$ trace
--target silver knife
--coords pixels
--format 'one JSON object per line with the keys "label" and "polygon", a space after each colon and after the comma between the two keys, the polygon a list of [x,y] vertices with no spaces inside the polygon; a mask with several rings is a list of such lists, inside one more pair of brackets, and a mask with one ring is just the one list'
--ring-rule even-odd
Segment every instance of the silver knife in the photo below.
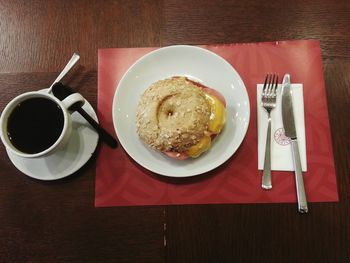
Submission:
{"label": "silver knife", "polygon": [[291,139],[291,148],[293,157],[293,161],[295,170],[295,176],[296,188],[298,204],[298,208],[299,212],[304,213],[308,213],[308,206],[304,186],[300,157],[298,145],[297,136],[294,117],[292,97],[294,91],[291,89],[290,76],[289,74],[285,74],[282,85],[282,116],[285,135]]}

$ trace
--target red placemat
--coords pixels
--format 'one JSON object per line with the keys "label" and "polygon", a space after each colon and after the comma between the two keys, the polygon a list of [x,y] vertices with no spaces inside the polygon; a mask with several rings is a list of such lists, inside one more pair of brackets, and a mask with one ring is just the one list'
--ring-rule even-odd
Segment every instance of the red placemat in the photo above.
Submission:
{"label": "red placemat", "polygon": [[[113,150],[103,144],[97,160],[95,206],[121,206],[144,205],[235,203],[245,203],[296,202],[295,182],[293,172],[273,172],[273,189],[269,191],[261,190],[261,172],[257,168],[257,131],[256,108],[256,83],[262,83],[267,72],[276,72],[281,76],[287,72],[291,74],[294,83],[304,83],[304,94],[308,171],[303,174],[307,197],[310,202],[323,202],[338,201],[338,197],[331,140],[320,47],[319,41],[313,40],[299,40],[297,41],[285,41],[243,44],[213,45],[201,46],[223,57],[238,71],[246,86],[250,100],[251,116],[249,127],[245,138],[241,146],[231,159],[218,168],[206,174],[189,178],[180,178],[174,179],[154,174],[141,167],[129,157],[121,147]],[[139,58],[157,48],[117,48],[113,49],[99,49],[98,54],[98,112],[99,120],[110,132],[114,133],[112,118],[112,103],[116,87],[120,79],[130,66]]]}

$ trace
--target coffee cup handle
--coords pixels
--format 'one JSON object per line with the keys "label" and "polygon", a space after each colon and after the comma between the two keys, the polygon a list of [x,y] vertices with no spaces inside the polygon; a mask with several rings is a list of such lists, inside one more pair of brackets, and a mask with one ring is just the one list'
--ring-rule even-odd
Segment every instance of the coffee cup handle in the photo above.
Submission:
{"label": "coffee cup handle", "polygon": [[72,105],[79,104],[79,107],[82,107],[84,105],[85,101],[85,100],[81,94],[77,93],[73,93],[65,98],[65,99],[61,101],[67,110],[71,110]]}

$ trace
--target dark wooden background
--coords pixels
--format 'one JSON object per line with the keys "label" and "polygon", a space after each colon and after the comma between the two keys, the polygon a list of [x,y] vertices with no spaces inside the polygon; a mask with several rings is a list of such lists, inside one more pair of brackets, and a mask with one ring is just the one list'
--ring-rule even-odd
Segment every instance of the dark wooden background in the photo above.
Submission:
{"label": "dark wooden background", "polygon": [[15,169],[7,157],[4,146],[0,143],[0,262],[223,262],[350,262],[350,125],[348,121],[350,114],[350,1],[317,0],[277,1],[239,0],[235,1],[151,0],[92,1],[84,0],[69,1],[59,0],[0,0],[0,111],[4,108],[8,101],[22,92],[48,86],[55,78],[73,52],[78,51],[81,56],[80,65],[65,79],[79,90],[96,108],[97,68],[97,49],[109,47],[133,47],[164,46],[174,44],[197,44],[251,42],[296,39],[319,39],[321,43],[340,202],[336,203],[310,203],[310,213],[305,216],[296,213],[296,204],[205,205],[94,208],[95,155],[80,171],[68,178],[54,182],[40,182],[25,176]]}

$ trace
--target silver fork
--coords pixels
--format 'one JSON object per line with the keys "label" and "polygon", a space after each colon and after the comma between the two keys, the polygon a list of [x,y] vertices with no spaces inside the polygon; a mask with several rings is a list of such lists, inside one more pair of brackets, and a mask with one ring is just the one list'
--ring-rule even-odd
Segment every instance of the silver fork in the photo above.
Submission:
{"label": "silver fork", "polygon": [[271,112],[276,106],[277,89],[278,83],[278,74],[267,74],[264,84],[262,94],[261,103],[262,101],[262,106],[266,111],[268,115],[268,127],[267,132],[265,152],[264,165],[262,180],[262,188],[267,189],[272,189],[271,170]]}

